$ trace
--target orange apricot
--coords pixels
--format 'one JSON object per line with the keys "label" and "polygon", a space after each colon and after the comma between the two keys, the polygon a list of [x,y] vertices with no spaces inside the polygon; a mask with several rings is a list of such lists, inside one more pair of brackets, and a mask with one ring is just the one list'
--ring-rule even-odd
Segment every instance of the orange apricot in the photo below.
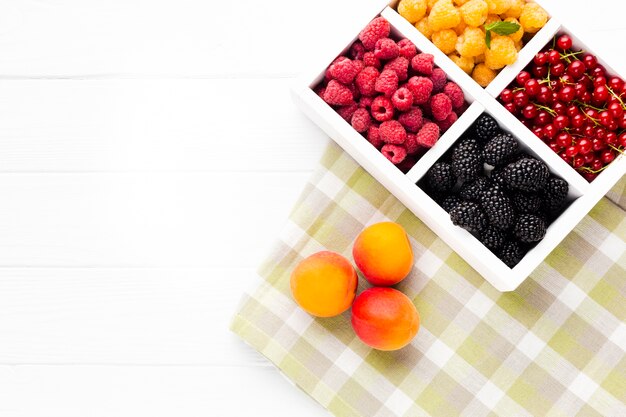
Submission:
{"label": "orange apricot", "polygon": [[346,258],[336,253],[328,251],[324,251],[313,254],[301,261],[292,272],[290,279],[290,285],[293,297],[300,306],[310,314],[319,317],[331,317],[341,314],[350,307],[355,297],[358,279],[355,269]]}
{"label": "orange apricot", "polygon": [[373,287],[361,293],[353,303],[351,321],[353,328],[360,339],[369,346],[379,350],[389,351],[400,349],[410,343],[419,330],[420,320],[418,312],[411,300],[401,292],[392,288],[382,287]]}
{"label": "orange apricot", "polygon": [[361,232],[355,241],[353,248],[353,257],[357,266],[367,280],[372,284],[378,286],[389,286],[394,285],[403,280],[411,271],[414,261],[412,248],[406,232],[401,225],[391,222],[383,222],[369,226]]}

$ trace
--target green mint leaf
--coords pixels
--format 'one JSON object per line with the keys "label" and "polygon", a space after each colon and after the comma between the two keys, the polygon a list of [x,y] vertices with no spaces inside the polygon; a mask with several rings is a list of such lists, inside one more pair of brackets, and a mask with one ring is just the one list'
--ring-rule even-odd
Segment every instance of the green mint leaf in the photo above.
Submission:
{"label": "green mint leaf", "polygon": [[486,33],[486,37],[485,39],[487,48],[490,49],[491,43],[491,31],[489,30],[488,29]]}
{"label": "green mint leaf", "polygon": [[499,22],[495,22],[485,27],[486,31],[492,31],[499,35],[506,36],[515,33],[520,29],[520,25],[512,22],[501,21]]}

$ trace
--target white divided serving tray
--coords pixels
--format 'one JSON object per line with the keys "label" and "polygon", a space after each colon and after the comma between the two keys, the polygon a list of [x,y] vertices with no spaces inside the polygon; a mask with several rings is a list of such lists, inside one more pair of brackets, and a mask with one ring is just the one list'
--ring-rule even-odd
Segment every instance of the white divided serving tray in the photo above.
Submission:
{"label": "white divided serving tray", "polygon": [[[328,46],[328,53],[314,70],[298,79],[292,89],[294,99],[304,112],[361,165],[499,291],[513,291],[529,276],[626,172],[626,156],[620,155],[590,184],[501,105],[495,98],[555,35],[564,30],[574,39],[574,45],[592,53],[585,45],[553,17],[521,50],[516,63],[503,69],[486,89],[482,88],[416,29],[393,9],[396,2],[378,2],[367,16],[351,16],[349,25],[352,30],[348,36],[337,35],[337,46]],[[455,82],[463,89],[469,107],[458,120],[416,164],[408,173],[404,174],[387,159],[312,90],[323,79],[326,68],[338,56],[347,51],[364,27],[379,14],[390,22],[393,35],[410,39],[420,51],[434,55],[436,64]],[[416,184],[428,170],[458,139],[484,111],[490,114],[499,122],[500,127],[512,133],[519,141],[522,148],[545,162],[553,173],[569,183],[571,204],[549,227],[545,237],[514,268],[510,268],[470,233],[452,224],[449,215]],[[604,60],[597,58],[610,74],[618,74]]]}

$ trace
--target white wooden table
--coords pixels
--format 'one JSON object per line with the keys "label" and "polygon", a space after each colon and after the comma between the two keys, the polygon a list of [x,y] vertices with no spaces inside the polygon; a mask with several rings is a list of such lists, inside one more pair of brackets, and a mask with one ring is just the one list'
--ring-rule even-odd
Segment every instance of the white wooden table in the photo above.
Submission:
{"label": "white wooden table", "polygon": [[[312,60],[309,49],[321,50],[333,40],[333,27],[350,18],[350,11],[364,0],[297,2],[286,0],[219,2],[212,0],[110,0],[106,2],[79,0],[0,0],[0,415],[4,417],[167,416],[326,416],[327,412],[290,384],[259,355],[228,332],[228,324],[244,288],[253,283],[255,267],[269,247],[327,143],[326,136],[294,108],[287,91],[290,80]],[[617,54],[617,42],[626,36],[623,1],[609,0],[588,9],[588,1],[543,0],[603,55]],[[617,55],[612,60],[626,70],[626,58]]]}

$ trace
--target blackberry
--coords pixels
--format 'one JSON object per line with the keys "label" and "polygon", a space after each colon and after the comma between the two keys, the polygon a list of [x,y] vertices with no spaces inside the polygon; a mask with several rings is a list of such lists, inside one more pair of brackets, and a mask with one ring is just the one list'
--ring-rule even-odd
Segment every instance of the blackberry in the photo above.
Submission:
{"label": "blackberry", "polygon": [[462,180],[473,180],[483,173],[483,160],[481,147],[477,140],[472,138],[464,139],[453,149],[451,159],[452,173],[458,178]]}
{"label": "blackberry", "polygon": [[557,177],[551,177],[547,182],[543,192],[544,198],[544,208],[551,214],[556,214],[562,209],[565,204],[569,189],[568,183],[562,179]]}
{"label": "blackberry", "polygon": [[471,232],[478,232],[485,228],[487,224],[487,218],[480,208],[478,204],[471,202],[462,201],[453,208],[450,212],[451,219],[454,225],[459,226]]}
{"label": "blackberry", "polygon": [[484,148],[483,153],[485,162],[490,165],[495,166],[499,165],[508,160],[517,153],[519,146],[517,141],[511,134],[499,134],[488,141]]}
{"label": "blackberry", "polygon": [[474,129],[477,136],[483,143],[489,140],[500,133],[501,131],[498,124],[493,117],[486,113],[483,113],[477,120],[474,125]]}
{"label": "blackberry", "polygon": [[490,174],[489,179],[492,184],[498,185],[504,188],[507,188],[508,186],[504,176],[504,168],[499,167],[501,168],[496,168],[492,170]]}
{"label": "blackberry", "polygon": [[515,189],[530,192],[541,190],[545,185],[547,180],[550,175],[548,168],[545,163],[534,159],[524,158],[516,162],[509,164],[504,169],[504,178],[509,187]]}
{"label": "blackberry", "polygon": [[541,218],[535,215],[529,214],[523,214],[518,217],[513,230],[514,235],[521,241],[529,243],[532,242],[538,242],[544,238],[546,231],[546,222]]}
{"label": "blackberry", "polygon": [[451,165],[445,162],[436,162],[430,169],[427,173],[427,182],[430,188],[435,191],[441,192],[445,192],[450,190],[455,185],[456,181],[452,174]]}
{"label": "blackberry", "polygon": [[473,181],[464,183],[461,187],[459,193],[460,198],[464,200],[471,201],[477,201],[479,196],[482,191],[486,189],[488,185],[488,180],[484,177],[480,177]]}
{"label": "blackberry", "polygon": [[500,230],[491,226],[489,226],[480,232],[480,241],[490,250],[494,251],[500,248],[504,243],[505,238],[505,234]]}
{"label": "blackberry", "polygon": [[538,212],[543,204],[543,200],[540,195],[534,193],[530,193],[518,192],[512,195],[512,200],[513,206],[517,213],[524,214],[533,214]]}
{"label": "blackberry", "polygon": [[440,205],[446,212],[450,213],[450,212],[454,207],[462,201],[455,195],[450,195],[443,200]]}
{"label": "blackberry", "polygon": [[481,207],[488,218],[491,225],[501,230],[507,230],[512,226],[515,220],[515,213],[509,197],[504,192],[500,186],[494,186],[482,192],[479,199]]}
{"label": "blackberry", "polygon": [[524,256],[525,252],[524,248],[516,241],[506,241],[503,245],[498,255],[501,260],[508,266],[511,268],[515,267],[521,260]]}

